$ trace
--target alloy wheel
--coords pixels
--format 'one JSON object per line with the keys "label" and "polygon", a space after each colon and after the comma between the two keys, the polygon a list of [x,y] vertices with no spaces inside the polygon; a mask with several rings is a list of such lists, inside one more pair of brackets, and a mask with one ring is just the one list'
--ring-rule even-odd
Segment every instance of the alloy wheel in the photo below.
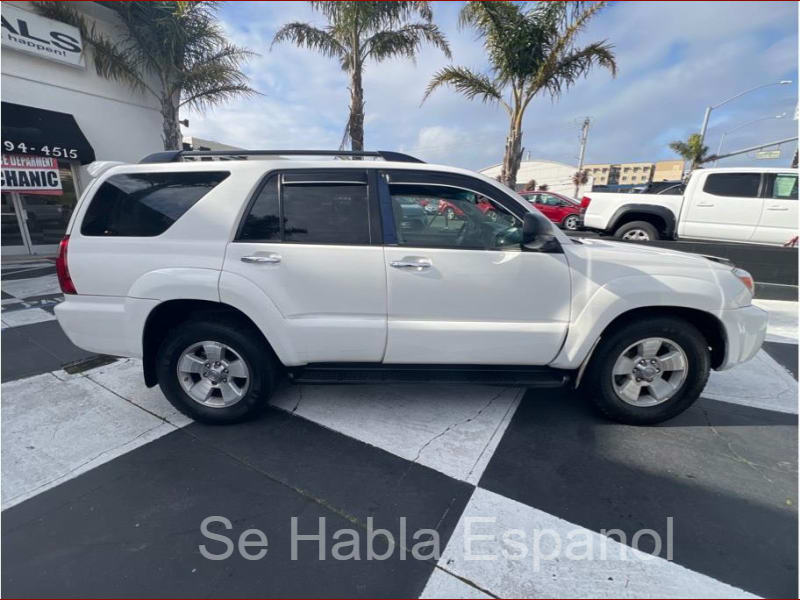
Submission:
{"label": "alloy wheel", "polygon": [[650,235],[645,230],[641,229],[631,229],[623,234],[622,237],[623,240],[636,241],[650,241]]}
{"label": "alloy wheel", "polygon": [[177,377],[182,388],[196,403],[213,408],[225,408],[237,403],[246,395],[250,384],[250,374],[248,366],[239,353],[226,344],[215,341],[201,341],[190,346],[182,352],[177,363]]}
{"label": "alloy wheel", "polygon": [[611,374],[614,391],[620,399],[631,405],[639,407],[650,407],[666,402],[676,394],[686,379],[688,368],[688,362],[686,354],[681,346],[672,340],[658,337],[652,337],[640,340],[629,346],[622,352],[616,361]]}

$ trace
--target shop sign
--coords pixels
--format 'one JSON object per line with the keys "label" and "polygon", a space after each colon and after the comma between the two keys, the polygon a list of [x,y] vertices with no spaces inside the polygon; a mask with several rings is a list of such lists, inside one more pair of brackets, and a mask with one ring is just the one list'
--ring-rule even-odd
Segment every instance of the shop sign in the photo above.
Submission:
{"label": "shop sign", "polygon": [[2,25],[2,46],[10,48],[46,59],[78,67],[84,67],[84,62],[82,40],[80,32],[76,27],[62,22],[46,18],[10,5],[3,3],[1,19]]}
{"label": "shop sign", "polygon": [[2,154],[2,174],[0,178],[0,184],[3,192],[22,192],[30,194],[62,195],[62,187],[58,163],[55,158],[13,154]]}

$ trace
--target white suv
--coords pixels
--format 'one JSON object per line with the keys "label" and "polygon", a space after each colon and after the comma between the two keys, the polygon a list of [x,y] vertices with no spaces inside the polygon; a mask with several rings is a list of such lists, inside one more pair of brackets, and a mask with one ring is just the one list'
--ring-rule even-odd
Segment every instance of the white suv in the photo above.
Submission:
{"label": "white suv", "polygon": [[[491,179],[466,170],[425,163],[398,153],[249,152],[163,152],[146,158],[140,164],[113,166],[93,180],[77,205],[61,247],[57,270],[66,300],[55,309],[61,325],[74,344],[94,352],[142,358],[146,385],[159,385],[170,402],[193,419],[224,424],[252,417],[264,406],[280,373],[298,382],[469,381],[539,387],[578,385],[612,419],[635,424],[656,423],[684,411],[703,391],[710,368],[726,369],[753,357],[766,333],[766,313],[751,305],[753,282],[748,274],[719,259],[621,243],[568,238],[517,194]],[[285,160],[288,155],[337,154],[362,160]],[[446,203],[453,211],[425,210]]]}

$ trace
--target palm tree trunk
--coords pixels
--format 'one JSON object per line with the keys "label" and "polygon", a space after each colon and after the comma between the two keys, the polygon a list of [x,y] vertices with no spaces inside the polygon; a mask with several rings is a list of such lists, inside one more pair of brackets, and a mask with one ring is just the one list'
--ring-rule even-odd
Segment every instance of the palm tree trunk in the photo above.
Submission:
{"label": "palm tree trunk", "polygon": [[163,121],[162,125],[164,148],[166,150],[182,150],[182,137],[179,125],[179,94],[173,94],[172,96],[162,97],[161,102],[162,107],[161,111]]}
{"label": "palm tree trunk", "polygon": [[503,164],[501,174],[501,181],[514,190],[517,176],[520,165],[523,152],[521,145],[522,135],[521,124],[521,120],[512,116],[510,130],[506,142]]}
{"label": "palm tree trunk", "polygon": [[364,94],[362,84],[362,74],[360,64],[355,64],[352,69],[350,90],[351,98],[350,104],[349,133],[351,140],[351,149],[354,151],[363,151],[364,145],[364,103],[363,98]]}

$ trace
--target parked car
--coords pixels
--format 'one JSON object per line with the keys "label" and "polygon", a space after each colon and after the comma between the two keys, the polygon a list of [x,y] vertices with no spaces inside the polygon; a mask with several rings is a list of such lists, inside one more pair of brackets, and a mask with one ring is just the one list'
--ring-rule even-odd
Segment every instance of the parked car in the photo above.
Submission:
{"label": "parked car", "polygon": [[[465,217],[465,213],[459,205],[446,199],[440,199],[438,213],[446,216],[449,220],[463,218]],[[476,208],[488,216],[491,221],[496,221],[500,215],[490,201],[484,197],[477,196],[474,201]]]}
{"label": "parked car", "polygon": [[667,190],[660,194],[636,194],[592,193],[590,206],[584,216],[584,227],[626,240],[641,241],[664,239],[696,239],[780,245],[785,245],[798,235],[798,169],[764,168],[710,168],[695,170],[690,176],[682,195],[673,195]]}
{"label": "parked car", "polygon": [[568,230],[573,231],[577,230],[582,227],[583,215],[585,208],[577,200],[554,192],[534,191],[523,191],[519,193],[553,222]]}
{"label": "parked car", "polygon": [[[157,384],[174,407],[200,422],[229,423],[253,417],[265,407],[277,378],[286,373],[291,381],[320,383],[422,381],[490,383],[532,387],[572,386],[583,391],[608,417],[631,424],[655,423],[678,415],[698,398],[712,369],[725,370],[751,358],[763,344],[767,314],[751,304],[754,283],[749,274],[720,259],[607,241],[570,239],[517,193],[487,177],[458,168],[429,164],[395,153],[330,153],[382,157],[387,161],[303,160],[270,159],[270,151],[255,152],[264,160],[182,161],[183,157],[229,158],[243,151],[159,152],[136,164],[110,167],[89,184],[77,205],[58,253],[57,274],[66,299],[55,308],[61,326],[75,345],[96,353],[141,358],[146,386]],[[420,199],[444,199],[463,211],[463,220],[427,219],[424,228],[402,226],[407,219],[419,220]],[[494,221],[476,204],[483,196],[504,219]]]}

